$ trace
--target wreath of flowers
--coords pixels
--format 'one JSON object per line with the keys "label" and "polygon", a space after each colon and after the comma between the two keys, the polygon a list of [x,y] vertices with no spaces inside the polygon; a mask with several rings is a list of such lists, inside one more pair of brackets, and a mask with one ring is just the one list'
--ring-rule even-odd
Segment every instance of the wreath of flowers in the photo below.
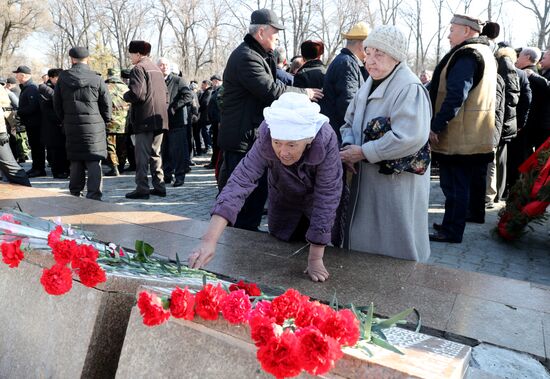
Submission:
{"label": "wreath of flowers", "polygon": [[[55,263],[51,268],[44,268],[40,281],[45,291],[51,295],[62,295],[70,291],[72,287],[72,283],[73,273],[78,276],[82,284],[88,287],[93,287],[107,280],[105,272],[97,262],[100,253],[93,246],[85,244],[79,244],[71,239],[62,239],[63,230],[62,226],[58,226],[48,234],[48,246],[52,249],[52,253],[54,257]],[[11,242],[4,241],[0,246],[2,254],[2,260],[11,268],[16,268],[24,258],[24,253],[21,247],[23,238],[18,238]],[[2,215],[2,220],[17,224],[21,224],[14,220],[12,215]]]}
{"label": "wreath of flowers", "polygon": [[255,284],[247,284],[241,281],[235,285],[231,285],[228,292],[220,285],[206,284],[194,295],[186,286],[183,290],[176,286],[169,297],[161,297],[145,291],[140,292],[137,304],[145,325],[150,326],[160,325],[172,317],[193,321],[195,315],[206,320],[217,320],[220,314],[231,324],[248,324],[250,332],[250,336],[258,349],[256,356],[264,370],[278,378],[296,377],[304,370],[312,375],[321,375],[327,373],[343,355],[342,346],[355,346],[360,336],[360,322],[350,309],[335,310],[327,305],[314,301],[294,289],[289,289],[283,294],[270,300],[262,299],[261,292]]}
{"label": "wreath of flowers", "polygon": [[530,222],[541,223],[546,219],[545,211],[550,203],[550,137],[519,167],[520,177],[516,183],[510,190],[506,203],[506,207],[500,211],[497,232],[504,240],[513,241],[519,238],[525,233],[525,229]]}

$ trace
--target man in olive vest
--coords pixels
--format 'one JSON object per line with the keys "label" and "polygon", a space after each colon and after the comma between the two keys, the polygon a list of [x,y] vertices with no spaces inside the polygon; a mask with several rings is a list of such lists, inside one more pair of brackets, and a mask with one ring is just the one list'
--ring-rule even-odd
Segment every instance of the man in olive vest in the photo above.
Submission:
{"label": "man in olive vest", "polygon": [[106,81],[107,87],[112,100],[112,117],[111,122],[107,124],[106,128],[107,138],[107,161],[110,169],[104,176],[119,176],[119,166],[120,162],[125,162],[126,158],[125,131],[126,121],[129,108],[129,104],[124,100],[123,95],[128,90],[128,86],[124,83],[120,77],[120,71],[111,67],[107,73],[108,77]]}
{"label": "man in olive vest", "polygon": [[495,60],[487,38],[479,35],[483,24],[480,20],[464,15],[454,15],[451,21],[449,40],[452,49],[443,58],[435,69],[430,87],[430,95],[434,112],[431,127],[430,139],[434,160],[439,161],[440,173],[440,185],[445,196],[445,212],[442,224],[434,224],[435,233],[430,234],[430,241],[461,243],[466,222],[485,223],[485,193],[488,162],[492,162],[494,156],[496,85],[497,70]]}

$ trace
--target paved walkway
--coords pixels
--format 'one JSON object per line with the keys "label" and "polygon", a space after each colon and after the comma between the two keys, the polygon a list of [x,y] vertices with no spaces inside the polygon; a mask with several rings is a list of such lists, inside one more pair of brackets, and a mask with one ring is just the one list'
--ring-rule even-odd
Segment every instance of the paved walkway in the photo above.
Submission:
{"label": "paved walkway", "polygon": [[[428,263],[435,265],[491,274],[550,286],[550,220],[543,225],[537,225],[519,241],[514,244],[508,244],[501,241],[493,231],[497,221],[497,214],[503,204],[494,209],[488,210],[485,225],[467,224],[463,244],[431,243],[431,256]],[[133,173],[125,173],[118,177],[104,177],[104,201],[120,204],[129,204],[143,210],[153,210],[200,220],[208,220],[211,206],[217,192],[213,170],[204,169],[202,165],[208,162],[209,157],[199,157],[194,160],[198,163],[186,177],[185,185],[177,188],[167,187],[167,198],[152,197],[148,200],[130,200],[125,198],[125,194],[135,188]],[[442,221],[444,198],[439,188],[437,177],[433,176],[429,215],[430,224]],[[31,179],[33,187],[49,189],[53,191],[68,193],[68,180],[60,180],[46,177]],[[25,163],[25,169],[30,168],[30,163]]]}

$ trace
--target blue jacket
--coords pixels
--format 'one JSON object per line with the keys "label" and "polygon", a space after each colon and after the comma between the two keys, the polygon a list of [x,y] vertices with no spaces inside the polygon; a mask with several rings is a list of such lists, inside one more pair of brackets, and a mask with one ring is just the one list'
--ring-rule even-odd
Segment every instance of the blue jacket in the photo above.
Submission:
{"label": "blue jacket", "polygon": [[320,103],[321,107],[321,112],[329,118],[330,124],[336,132],[339,142],[341,142],[340,129],[345,123],[344,118],[348,106],[357,92],[368,76],[366,70],[362,64],[349,49],[343,48],[338,56],[332,62],[325,73],[323,88],[324,97]]}

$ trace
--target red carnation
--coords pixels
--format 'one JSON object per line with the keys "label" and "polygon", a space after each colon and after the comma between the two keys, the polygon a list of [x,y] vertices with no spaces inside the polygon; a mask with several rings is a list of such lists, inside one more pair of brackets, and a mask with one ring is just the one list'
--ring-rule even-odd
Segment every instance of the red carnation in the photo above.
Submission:
{"label": "red carnation", "polygon": [[0,218],[0,220],[6,221],[14,224],[21,225],[21,222],[15,220],[13,215],[8,213],[4,213]]}
{"label": "red carnation", "polygon": [[48,236],[48,244],[53,250],[55,246],[61,239],[61,236],[63,232],[63,231],[62,227],[58,225],[55,229],[50,232]]}
{"label": "red carnation", "polygon": [[188,287],[182,290],[177,286],[172,292],[170,302],[170,311],[173,317],[178,318],[182,318],[186,320],[193,320],[194,316],[194,311],[195,299],[194,295],[189,292]]}
{"label": "red carnation", "polygon": [[327,335],[337,340],[341,345],[354,346],[357,342],[360,336],[359,321],[350,309],[344,309],[337,312],[335,312],[326,319],[320,330]]}
{"label": "red carnation", "polygon": [[0,247],[1,247],[2,257],[3,262],[7,264],[11,268],[18,267],[19,263],[24,259],[24,254],[20,247],[22,242],[21,240],[16,240],[10,243],[6,242],[2,243]]}
{"label": "red carnation", "polygon": [[339,343],[335,339],[324,334],[315,327],[312,326],[300,329],[296,332],[299,342],[299,357],[302,368],[312,375],[322,375],[331,370],[334,366],[335,362],[343,356]]}
{"label": "red carnation", "polygon": [[85,259],[89,259],[90,260],[95,261],[99,258],[99,253],[93,246],[85,244],[77,245],[76,251],[75,249],[71,262],[72,268],[76,269],[80,267],[80,262]]}
{"label": "red carnation", "polygon": [[72,273],[70,269],[64,265],[56,264],[49,269],[44,269],[43,274],[40,281],[44,288],[47,293],[51,295],[61,295],[69,291],[72,287]]}
{"label": "red carnation", "polygon": [[203,289],[198,292],[195,297],[196,305],[196,313],[202,318],[206,320],[217,320],[220,310],[221,303],[223,299],[227,294],[221,287],[220,283],[215,287],[211,284],[206,284]]}
{"label": "red carnation", "polygon": [[251,317],[254,315],[259,314],[271,318],[273,315],[272,311],[271,302],[266,300],[262,300],[262,301],[257,302],[253,310],[250,312],[249,317]]}
{"label": "red carnation", "polygon": [[65,265],[71,262],[75,253],[79,247],[77,243],[73,240],[59,240],[56,242],[52,242],[51,246],[53,255],[55,260],[57,264]]}
{"label": "red carnation", "polygon": [[300,327],[314,326],[320,328],[324,323],[327,318],[335,312],[332,308],[327,305],[319,303],[317,300],[313,302],[305,302],[299,312],[295,319],[295,324]]}
{"label": "red carnation", "polygon": [[79,265],[77,272],[82,284],[88,287],[94,287],[98,284],[106,281],[106,275],[104,270],[93,260],[87,258],[80,260]]}
{"label": "red carnation", "polygon": [[221,309],[223,317],[230,323],[233,324],[245,323],[247,320],[252,307],[249,297],[245,292],[246,291],[242,290],[234,291],[225,296],[221,304]]}
{"label": "red carnation", "polygon": [[258,286],[254,283],[246,283],[242,280],[235,284],[231,284],[229,287],[230,292],[236,291],[240,289],[245,290],[246,294],[253,297],[260,296],[261,296],[261,291]]}
{"label": "red carnation", "polygon": [[522,208],[521,212],[526,215],[530,217],[535,217],[539,216],[543,214],[550,203],[549,202],[537,201],[539,200],[535,201],[532,201],[527,204]]}
{"label": "red carnation", "polygon": [[295,318],[298,314],[303,304],[309,300],[308,296],[301,295],[300,292],[294,289],[288,289],[284,294],[277,297],[272,301],[272,312],[276,319],[276,322],[280,325],[282,325],[286,319]]}
{"label": "red carnation", "polygon": [[287,378],[299,375],[301,371],[300,358],[298,355],[298,340],[294,333],[287,330],[281,336],[270,339],[267,343],[259,348],[257,352],[257,357],[263,369],[277,378]]}
{"label": "red carnation", "polygon": [[275,324],[274,319],[264,316],[260,314],[254,314],[249,320],[250,331],[251,337],[257,347],[263,346],[269,342],[273,338],[277,335],[275,329],[277,325]]}
{"label": "red carnation", "polygon": [[137,304],[140,311],[140,313],[143,317],[143,323],[148,326],[152,326],[159,325],[167,321],[170,316],[170,312],[164,309],[162,303],[161,299],[156,295],[145,292],[140,292]]}

